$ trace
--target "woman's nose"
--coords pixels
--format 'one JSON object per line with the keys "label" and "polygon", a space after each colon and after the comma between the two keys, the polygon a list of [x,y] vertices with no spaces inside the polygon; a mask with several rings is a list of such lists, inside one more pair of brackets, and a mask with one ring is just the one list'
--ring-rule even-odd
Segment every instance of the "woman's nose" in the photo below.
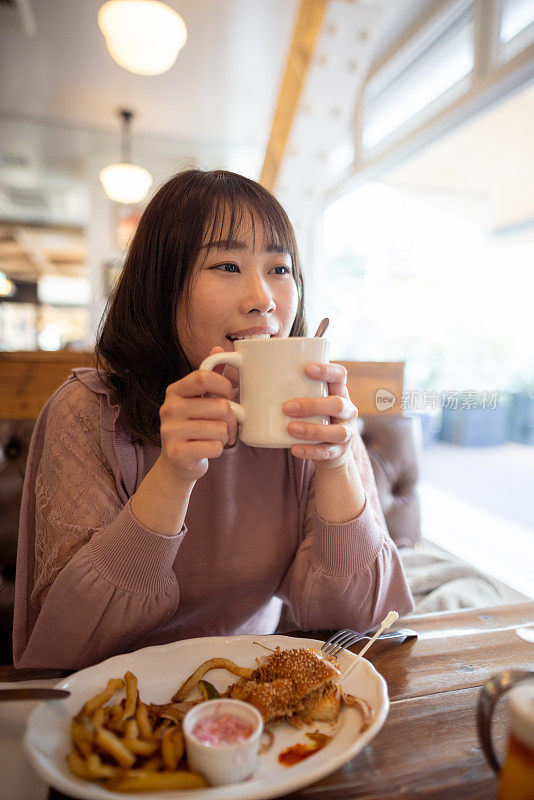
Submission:
{"label": "woman's nose", "polygon": [[259,277],[251,281],[242,300],[241,306],[244,313],[250,312],[255,310],[262,313],[272,312],[277,308],[269,286]]}

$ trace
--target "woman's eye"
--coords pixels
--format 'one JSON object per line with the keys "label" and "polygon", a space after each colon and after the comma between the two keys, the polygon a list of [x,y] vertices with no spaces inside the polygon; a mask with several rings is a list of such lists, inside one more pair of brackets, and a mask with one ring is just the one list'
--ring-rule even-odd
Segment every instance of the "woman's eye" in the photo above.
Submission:
{"label": "woman's eye", "polygon": [[236,264],[230,263],[225,263],[223,264],[219,264],[212,267],[209,269],[216,269],[225,271],[230,272],[237,272],[239,268]]}
{"label": "woman's eye", "polygon": [[277,274],[291,274],[291,268],[287,266],[279,266],[274,268],[276,270],[282,270],[282,272],[277,272]]}

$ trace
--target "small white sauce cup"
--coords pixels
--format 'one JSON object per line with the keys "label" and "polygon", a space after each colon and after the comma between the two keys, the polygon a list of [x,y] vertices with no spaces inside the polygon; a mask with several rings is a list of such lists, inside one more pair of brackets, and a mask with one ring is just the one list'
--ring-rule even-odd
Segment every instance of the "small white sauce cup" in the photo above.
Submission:
{"label": "small white sauce cup", "polygon": [[[189,767],[194,771],[199,772],[212,786],[236,783],[247,779],[253,774],[257,766],[260,739],[263,729],[263,719],[256,707],[239,700],[222,698],[202,702],[189,710],[182,723]],[[242,741],[234,744],[215,745],[203,743],[192,734],[197,723],[209,717],[220,717],[226,714],[233,714],[252,726],[252,733]]]}

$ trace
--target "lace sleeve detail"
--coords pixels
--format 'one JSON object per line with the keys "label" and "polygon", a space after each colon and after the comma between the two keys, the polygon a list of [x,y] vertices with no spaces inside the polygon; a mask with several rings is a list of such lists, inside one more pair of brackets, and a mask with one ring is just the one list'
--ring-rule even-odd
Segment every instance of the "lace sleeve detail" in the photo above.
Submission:
{"label": "lace sleeve detail", "polygon": [[43,451],[36,477],[35,535],[35,559],[34,586],[31,596],[31,604],[36,611],[40,609],[53,582],[64,567],[83,545],[87,543],[96,529],[111,522],[124,505],[118,496],[113,473],[102,451],[100,443],[100,398],[79,382],[71,381],[54,398],[49,413]]}

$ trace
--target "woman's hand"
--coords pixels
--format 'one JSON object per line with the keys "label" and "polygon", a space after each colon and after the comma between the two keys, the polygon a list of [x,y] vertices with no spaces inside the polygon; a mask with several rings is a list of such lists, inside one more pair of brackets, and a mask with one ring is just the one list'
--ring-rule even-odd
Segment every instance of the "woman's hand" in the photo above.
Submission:
{"label": "woman's hand", "polygon": [[[237,439],[237,421],[228,401],[234,397],[233,385],[222,373],[225,367],[221,365],[212,370],[196,370],[167,387],[165,400],[160,409],[162,451],[159,461],[167,476],[179,483],[192,484],[206,473],[209,465],[208,459],[220,456],[226,444],[232,445]],[[215,346],[208,355],[224,351],[223,347]],[[221,397],[207,397],[210,393]]]}
{"label": "woman's hand", "polygon": [[[288,431],[292,436],[317,442],[316,444],[296,444],[291,447],[291,454],[301,458],[308,458],[314,461],[316,470],[337,468],[348,463],[352,457],[352,445],[351,441],[356,430],[358,411],[350,399],[346,386],[347,372],[344,366],[333,363],[315,363],[306,365],[306,374],[313,379],[326,381],[328,388],[328,397],[310,398],[300,398],[285,402],[282,409],[287,416],[300,418],[318,416],[330,417],[331,424],[317,424],[308,422],[294,421],[288,423]],[[293,409],[291,404],[297,404]]]}

